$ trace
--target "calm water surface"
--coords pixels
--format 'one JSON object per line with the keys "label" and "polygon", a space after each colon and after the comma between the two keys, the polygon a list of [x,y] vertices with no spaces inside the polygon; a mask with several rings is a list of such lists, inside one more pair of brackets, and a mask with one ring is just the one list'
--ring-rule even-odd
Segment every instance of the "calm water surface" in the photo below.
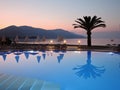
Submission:
{"label": "calm water surface", "polygon": [[12,52],[10,51],[8,52],[0,52],[0,73],[4,73],[19,76],[33,78],[44,80],[52,82],[57,83],[61,86],[61,90],[120,90],[120,53],[104,52],[81,51],[68,51],[64,52],[52,51],[44,51],[46,52],[38,51],[16,51]]}

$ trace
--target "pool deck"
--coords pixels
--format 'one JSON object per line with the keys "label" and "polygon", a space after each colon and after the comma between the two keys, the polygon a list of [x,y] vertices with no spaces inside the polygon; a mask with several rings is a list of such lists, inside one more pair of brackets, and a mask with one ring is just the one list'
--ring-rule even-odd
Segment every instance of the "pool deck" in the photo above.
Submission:
{"label": "pool deck", "polygon": [[59,85],[54,83],[41,80],[35,79],[27,78],[16,76],[5,74],[0,74],[0,90],[60,90],[60,86]]}

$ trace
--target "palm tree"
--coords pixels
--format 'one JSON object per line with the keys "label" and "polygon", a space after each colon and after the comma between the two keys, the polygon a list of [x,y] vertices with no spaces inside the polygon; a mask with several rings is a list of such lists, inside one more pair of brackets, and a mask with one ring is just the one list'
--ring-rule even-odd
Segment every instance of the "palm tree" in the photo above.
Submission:
{"label": "palm tree", "polygon": [[94,17],[88,16],[83,16],[83,19],[79,18],[76,20],[74,21],[78,24],[73,24],[74,28],[82,28],[86,30],[87,32],[87,42],[88,46],[91,46],[91,31],[96,28],[99,27],[106,27],[105,23],[103,23],[105,22],[101,20],[101,17],[93,16]]}

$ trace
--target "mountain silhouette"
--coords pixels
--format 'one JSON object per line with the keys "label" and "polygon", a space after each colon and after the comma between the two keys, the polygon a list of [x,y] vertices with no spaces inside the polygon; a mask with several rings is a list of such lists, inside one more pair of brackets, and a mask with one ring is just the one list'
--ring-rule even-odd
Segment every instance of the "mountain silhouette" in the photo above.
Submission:
{"label": "mountain silhouette", "polygon": [[39,36],[40,38],[44,36],[45,37],[50,39],[53,38],[54,39],[58,37],[59,36],[61,36],[65,38],[86,38],[84,36],[70,32],[65,30],[61,29],[48,30],[40,28],[36,28],[29,26],[19,26],[11,25],[13,26],[9,26],[0,30],[0,37],[5,36],[11,38],[15,38],[16,36],[23,37],[27,36],[30,37],[34,37]]}

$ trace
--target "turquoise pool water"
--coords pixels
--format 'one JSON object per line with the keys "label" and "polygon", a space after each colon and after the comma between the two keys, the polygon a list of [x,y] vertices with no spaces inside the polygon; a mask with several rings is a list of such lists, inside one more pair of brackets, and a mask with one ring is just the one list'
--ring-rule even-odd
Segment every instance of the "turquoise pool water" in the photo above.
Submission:
{"label": "turquoise pool water", "polygon": [[102,52],[82,51],[67,51],[65,52],[59,51],[15,51],[11,51],[7,52],[0,52],[0,73],[2,73],[19,76],[25,77],[38,79],[53,82],[59,84],[61,88],[61,90],[120,90],[120,53],[106,52]]}

